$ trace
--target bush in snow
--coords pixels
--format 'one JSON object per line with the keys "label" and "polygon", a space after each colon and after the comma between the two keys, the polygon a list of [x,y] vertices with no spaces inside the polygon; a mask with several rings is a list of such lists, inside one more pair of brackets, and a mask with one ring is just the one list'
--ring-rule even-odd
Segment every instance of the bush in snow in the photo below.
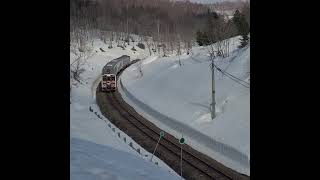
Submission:
{"label": "bush in snow", "polygon": [[136,47],[131,47],[133,48],[130,50],[134,51],[138,51],[134,48]]}
{"label": "bush in snow", "polygon": [[203,46],[206,45],[204,46],[211,44],[211,43],[208,36],[206,32],[197,31],[196,36],[196,42],[197,42],[199,46]]}
{"label": "bush in snow", "polygon": [[142,43],[138,43],[137,46],[141,49],[145,49],[145,45]]}
{"label": "bush in snow", "polygon": [[242,35],[240,41],[240,45],[237,47],[242,48],[243,48],[249,43],[249,39],[248,35]]}

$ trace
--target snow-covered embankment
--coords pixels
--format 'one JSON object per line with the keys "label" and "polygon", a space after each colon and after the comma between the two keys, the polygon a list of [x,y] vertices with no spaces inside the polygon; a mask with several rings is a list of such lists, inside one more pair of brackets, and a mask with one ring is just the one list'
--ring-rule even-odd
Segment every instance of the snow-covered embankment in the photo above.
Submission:
{"label": "snow-covered embankment", "polygon": [[[137,64],[133,65],[125,70],[121,76],[121,81],[119,83],[120,91],[125,101],[135,108],[138,112],[151,121],[157,126],[178,138],[182,136],[187,137],[187,143],[195,149],[214,158],[229,167],[245,174],[250,175],[250,121],[249,113],[250,105],[250,89],[232,80],[219,72],[215,71],[216,87],[216,118],[211,121],[210,114],[211,92],[211,82],[210,61],[207,50],[204,48],[198,47],[193,49],[195,55],[191,58],[186,55],[180,56],[183,64],[180,68],[178,61],[178,57],[170,57],[157,59],[153,58],[146,59],[142,64],[143,76],[139,75]],[[223,70],[247,82],[250,77],[250,47],[240,50],[234,48],[229,57],[224,59],[217,59],[215,64]],[[238,41],[237,39],[232,41],[235,48]]]}

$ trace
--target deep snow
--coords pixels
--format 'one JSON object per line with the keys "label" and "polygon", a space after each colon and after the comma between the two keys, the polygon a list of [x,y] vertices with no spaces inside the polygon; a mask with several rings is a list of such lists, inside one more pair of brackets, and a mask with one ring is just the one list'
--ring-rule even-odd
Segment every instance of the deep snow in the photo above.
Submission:
{"label": "deep snow", "polygon": [[[70,107],[70,168],[71,180],[106,179],[114,180],[117,179],[143,179],[147,180],[152,179],[181,179],[178,175],[164,163],[155,156],[152,164],[148,159],[152,156],[137,144],[129,137],[117,128],[105,118],[98,118],[94,111],[101,117],[103,117],[100,112],[95,102],[95,91],[99,81],[102,68],[107,62],[124,54],[131,56],[132,59],[145,57],[148,52],[135,47],[138,51],[134,53],[130,50],[132,46],[128,46],[126,50],[119,48],[107,49],[108,45],[104,44],[99,40],[95,40],[89,58],[84,65],[85,71],[82,76],[83,80],[82,84],[75,85],[75,82],[71,82],[72,86],[70,97],[71,102]],[[80,53],[76,49],[70,50],[70,65],[77,56],[72,52]],[[107,52],[102,52],[98,49],[101,47]],[[128,145],[132,141],[134,149]],[[88,111],[90,106],[93,110],[93,112]],[[140,150],[140,155],[137,151],[138,147]],[[126,142],[122,139],[126,137]],[[120,132],[120,138],[117,136]],[[159,165],[155,165],[156,161]]]}
{"label": "deep snow", "polygon": [[[180,57],[183,65],[180,67],[178,61],[178,57],[173,57],[157,58],[155,55],[146,59],[142,62],[143,77],[139,75],[137,64],[131,66],[124,71],[120,78],[124,86],[120,91],[123,97],[130,105],[134,106],[137,111],[157,125],[180,139],[182,134],[187,137],[187,143],[196,149],[212,157],[226,165],[242,173],[250,175],[250,89],[242,86],[219,72],[215,69],[216,103],[216,118],[212,121],[210,114],[211,92],[211,71],[209,67],[210,61],[206,47],[193,47],[191,57],[185,54]],[[239,43],[239,37],[231,38],[231,48],[232,52],[228,58],[219,58],[215,60],[215,64],[223,70],[249,83],[250,75],[250,46],[240,50],[236,48]],[[208,137],[206,142],[196,134],[200,133]],[[171,123],[174,121],[178,123]]]}
{"label": "deep snow", "polygon": [[142,160],[141,158],[126,152],[117,150],[110,146],[106,146],[94,143],[90,141],[78,139],[79,138],[71,138],[71,148],[70,155],[71,162],[70,166],[71,174],[71,179],[80,180],[148,180],[161,180],[165,179],[170,180],[177,180],[181,178],[177,176],[174,176],[164,169],[158,167],[154,164],[146,160]]}

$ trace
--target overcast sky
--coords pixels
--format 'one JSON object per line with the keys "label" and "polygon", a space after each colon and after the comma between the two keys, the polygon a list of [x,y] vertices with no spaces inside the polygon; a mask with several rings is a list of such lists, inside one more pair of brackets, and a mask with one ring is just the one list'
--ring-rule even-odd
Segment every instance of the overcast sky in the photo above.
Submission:
{"label": "overcast sky", "polygon": [[[190,2],[206,3],[213,3],[217,2],[228,1],[226,0],[190,0]],[[230,1],[238,1],[236,0],[227,0]]]}

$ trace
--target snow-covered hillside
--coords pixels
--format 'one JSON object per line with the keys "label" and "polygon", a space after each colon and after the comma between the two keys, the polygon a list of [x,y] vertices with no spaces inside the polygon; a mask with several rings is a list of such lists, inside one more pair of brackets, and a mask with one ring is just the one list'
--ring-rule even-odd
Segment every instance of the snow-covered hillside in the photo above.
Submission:
{"label": "snow-covered hillside", "polygon": [[[128,179],[146,180],[155,179],[181,179],[178,175],[159,159],[154,156],[152,164],[149,160],[151,154],[147,152],[137,144],[129,137],[117,128],[105,118],[101,114],[95,102],[95,91],[99,81],[102,68],[107,62],[124,54],[129,55],[132,59],[145,57],[148,53],[147,50],[142,50],[136,47],[137,51],[135,53],[131,50],[132,46],[128,46],[126,50],[119,48],[107,49],[108,45],[104,44],[99,40],[95,40],[91,49],[89,58],[83,66],[85,70],[82,76],[83,79],[82,84],[75,85],[75,82],[70,82],[73,84],[70,96],[70,138],[71,142],[70,147],[70,158],[71,180],[105,179],[103,180]],[[80,53],[75,49],[70,49],[70,65],[78,57],[74,53]],[[128,145],[131,141],[133,144],[133,148]],[[88,111],[91,106],[93,112]],[[136,151],[140,148],[140,154]],[[104,52],[98,48],[103,48]]]}
{"label": "snow-covered hillside", "polygon": [[[182,64],[180,68],[178,61],[178,57],[168,57],[164,58],[150,57],[143,61],[142,65],[143,76],[140,75],[136,64],[126,69],[121,76],[121,81],[123,85],[121,92],[122,96],[130,105],[134,106],[137,111],[157,125],[178,138],[182,136],[187,137],[187,143],[196,149],[212,157],[226,165],[242,173],[250,175],[250,89],[232,80],[215,69],[216,103],[216,118],[212,120],[210,114],[211,92],[211,78],[210,61],[206,47],[194,47],[192,50],[192,57],[185,54],[181,56]],[[231,50],[233,50],[229,57],[223,59],[219,58],[215,59],[216,66],[229,73],[249,83],[250,75],[250,46],[240,50],[236,48],[239,43],[239,37],[231,39]]]}

